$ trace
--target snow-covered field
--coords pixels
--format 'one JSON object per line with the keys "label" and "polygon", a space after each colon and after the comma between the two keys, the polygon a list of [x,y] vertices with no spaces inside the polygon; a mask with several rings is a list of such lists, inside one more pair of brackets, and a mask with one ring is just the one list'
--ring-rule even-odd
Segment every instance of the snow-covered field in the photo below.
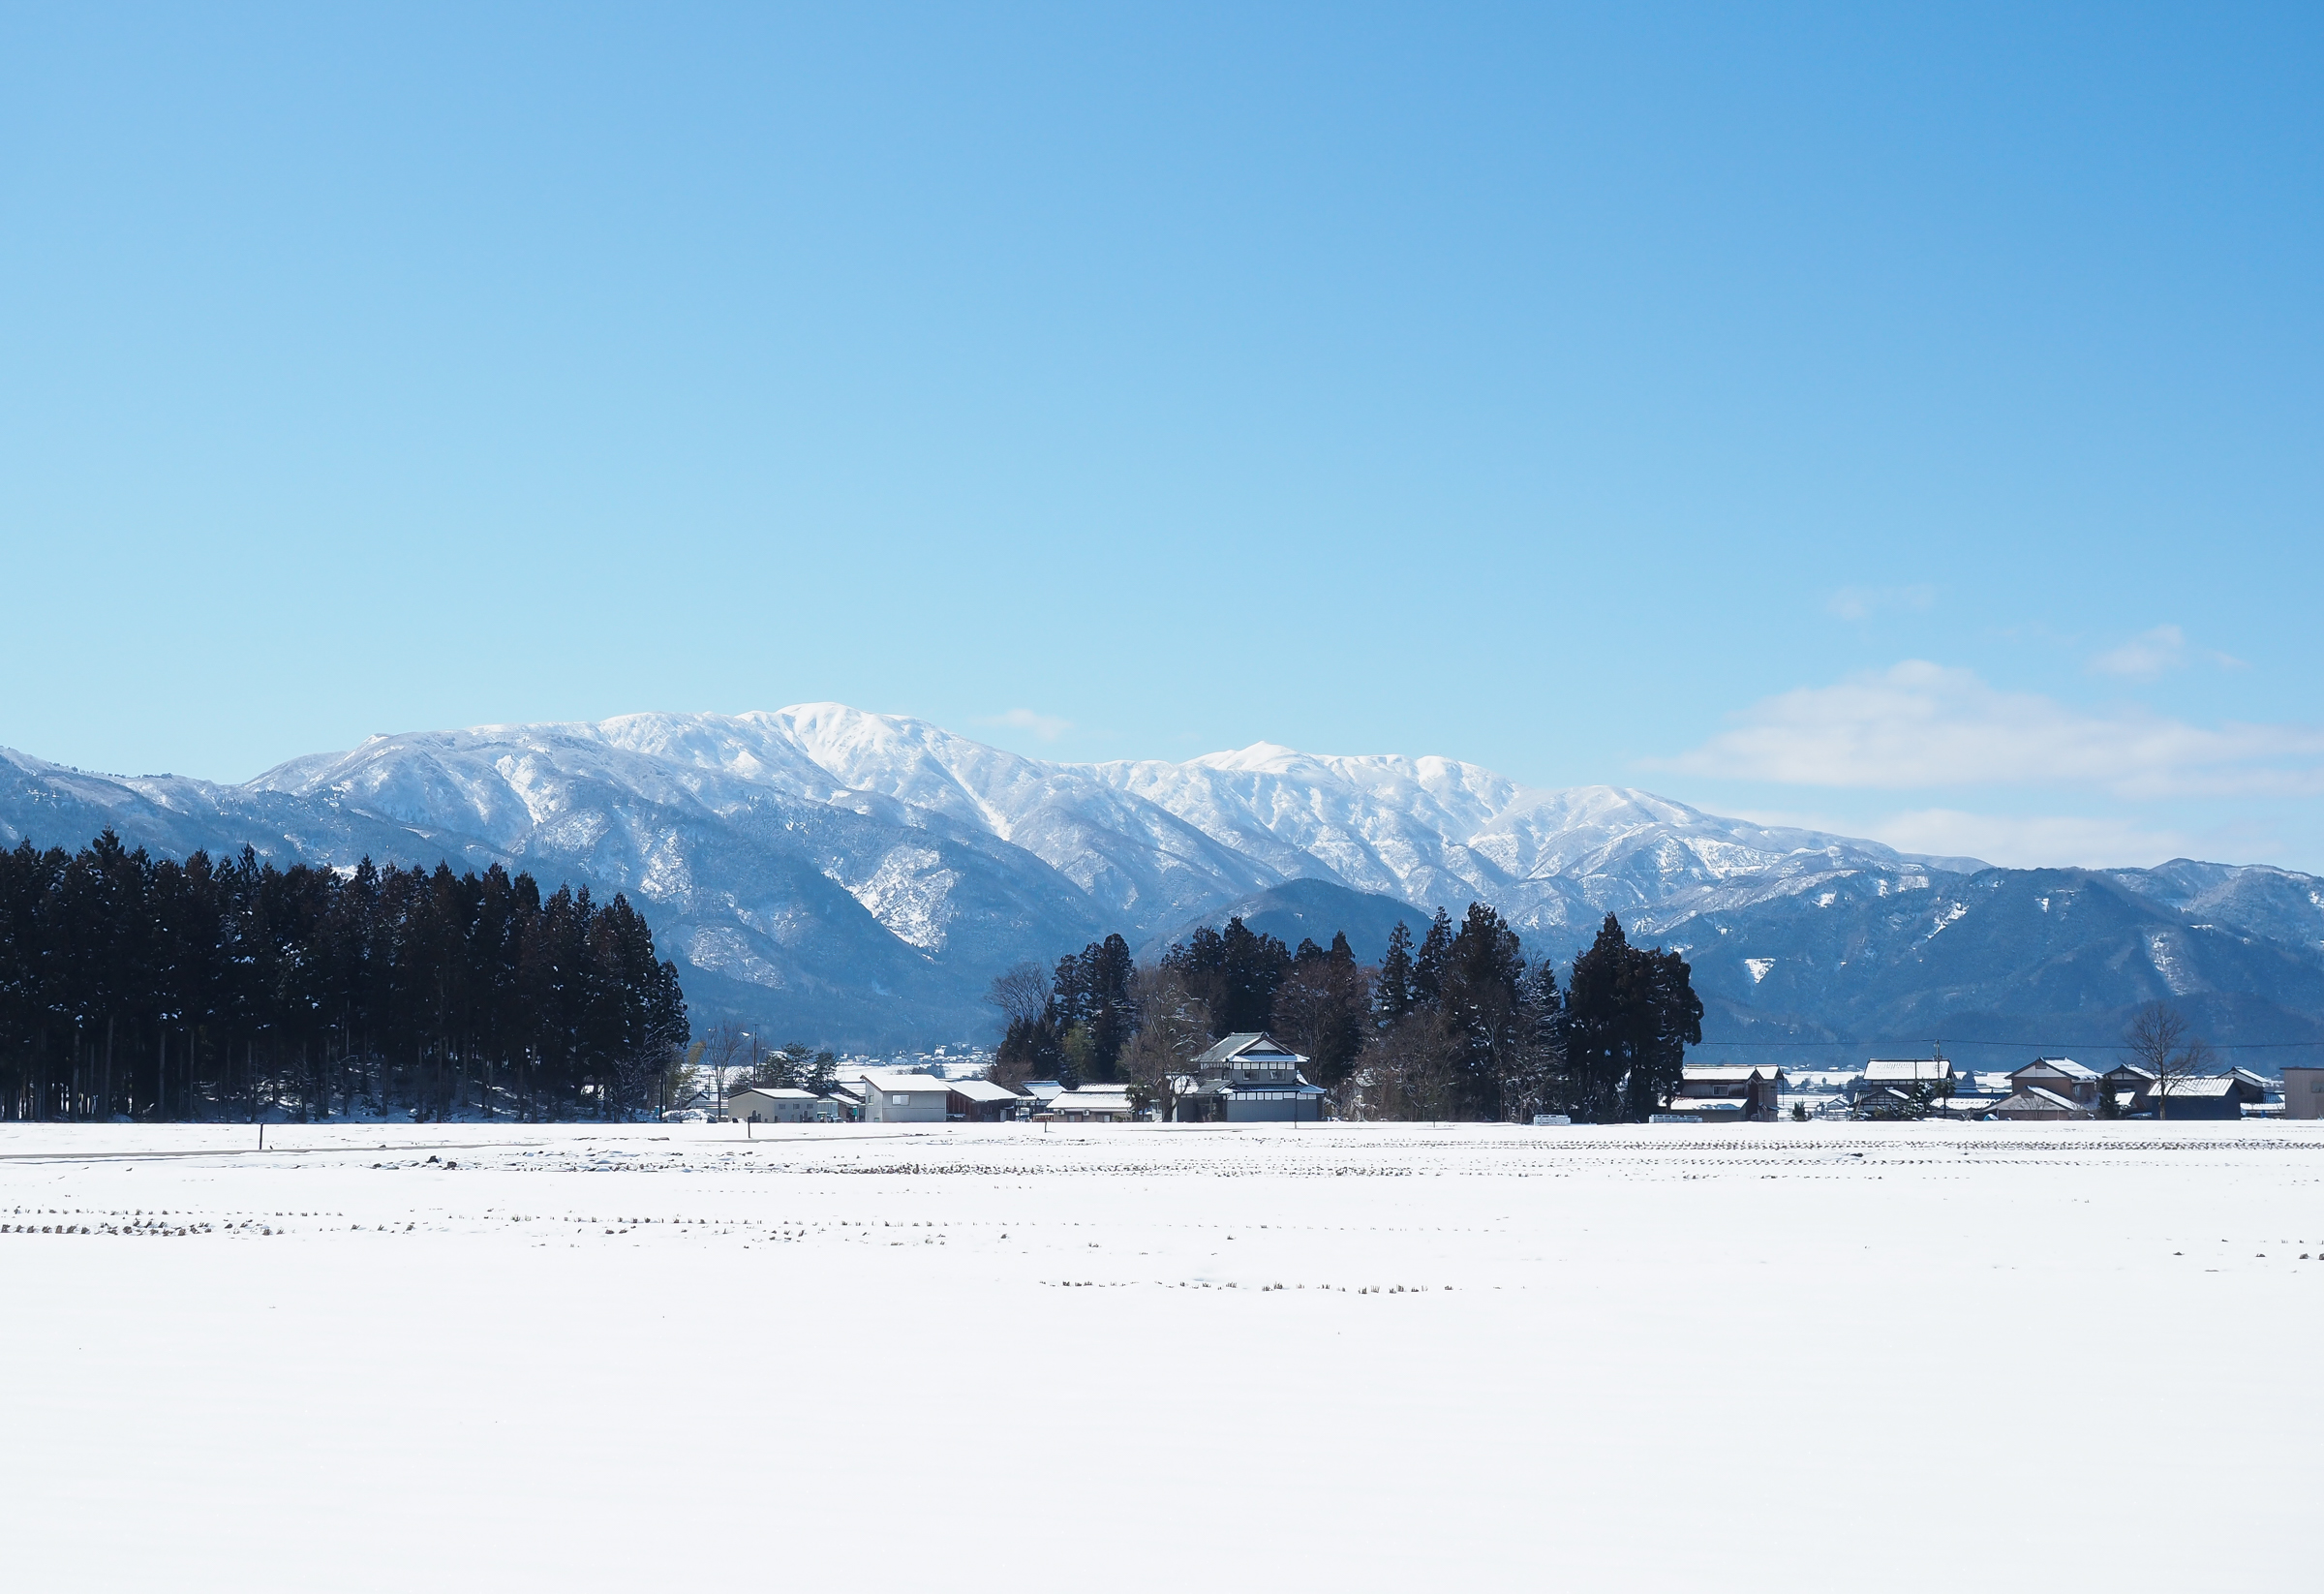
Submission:
{"label": "snow-covered field", "polygon": [[0,1126],[0,1565],[11,1589],[2301,1589],[2324,1582],[2312,1472],[2324,1397],[2308,1354],[2324,1298],[2324,1133],[2306,1125],[1791,1125],[1713,1129],[799,1127],[352,1126],[225,1127]]}

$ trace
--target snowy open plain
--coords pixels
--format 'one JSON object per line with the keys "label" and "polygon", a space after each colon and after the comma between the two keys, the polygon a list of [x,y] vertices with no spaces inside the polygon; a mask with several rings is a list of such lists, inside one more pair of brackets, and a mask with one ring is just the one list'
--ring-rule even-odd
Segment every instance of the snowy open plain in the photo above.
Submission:
{"label": "snowy open plain", "polygon": [[2324,1395],[2307,1357],[2324,1303],[2324,1136],[2309,1124],[1113,1128],[653,1125],[345,1125],[240,1126],[0,1126],[0,1477],[12,1589],[2315,1589],[2324,1576],[2312,1478]]}

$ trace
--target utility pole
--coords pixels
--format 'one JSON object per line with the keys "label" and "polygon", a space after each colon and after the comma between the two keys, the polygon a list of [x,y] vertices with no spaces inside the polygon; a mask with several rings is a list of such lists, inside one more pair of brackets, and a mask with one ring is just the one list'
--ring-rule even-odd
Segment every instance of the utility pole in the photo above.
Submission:
{"label": "utility pole", "polygon": [[[726,1082],[724,1076],[724,1059],[718,1071],[718,1084],[719,1119],[723,1119],[727,1117],[726,1106]],[[741,1037],[750,1042],[751,1071],[755,1074],[757,1063],[756,1040],[750,1031],[740,1031]]]}

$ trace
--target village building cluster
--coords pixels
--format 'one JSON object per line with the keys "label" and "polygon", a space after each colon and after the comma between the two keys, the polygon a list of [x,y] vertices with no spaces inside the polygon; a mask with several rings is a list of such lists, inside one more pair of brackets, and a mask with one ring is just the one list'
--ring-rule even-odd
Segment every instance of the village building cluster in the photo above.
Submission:
{"label": "village building cluster", "polygon": [[1307,1058],[1261,1031],[1227,1035],[1197,1058],[1162,1090],[1138,1089],[1124,1083],[1087,1083],[1072,1088],[1055,1080],[1029,1080],[1013,1088],[967,1073],[941,1053],[916,1066],[879,1065],[853,1059],[837,1067],[829,1090],[749,1086],[727,1090],[713,1106],[676,1114],[756,1123],[859,1122],[926,1123],[1030,1120],[1072,1122],[1126,1121],[1164,1114],[1177,1122],[1320,1121],[1325,1116],[1326,1091],[1303,1077]]}
{"label": "village building cluster", "polygon": [[1688,1064],[1680,1090],[1658,1121],[1772,1121],[1787,1117],[1865,1119],[1948,1119],[1961,1120],[2063,1121],[2106,1119],[2209,1120],[2263,1117],[2324,1118],[2324,1067],[2286,1066],[2281,1082],[2241,1067],[2217,1073],[2158,1075],[2155,1070],[2127,1062],[2101,1072],[2070,1058],[2039,1057],[2013,1071],[1982,1073],[1960,1069],[1942,1057],[1876,1059],[1822,1092],[1793,1091],[1787,1071],[1775,1065]]}
{"label": "village building cluster", "polygon": [[[1655,1122],[1770,1122],[1790,1119],[2062,1121],[2108,1119],[2203,1120],[2265,1117],[2324,1118],[2324,1066],[2286,1066],[2281,1082],[2242,1068],[2164,1077],[2131,1062],[2100,1072],[2071,1058],[2041,1057],[2006,1073],[1966,1071],[1942,1057],[1869,1059],[1860,1072],[1794,1077],[1776,1064],[1687,1064],[1678,1090]],[[990,1056],[936,1055],[900,1064],[852,1059],[838,1068],[828,1090],[745,1086],[680,1116],[769,1124],[835,1122],[925,1123],[1023,1121],[1098,1123],[1162,1119],[1183,1123],[1320,1121],[1327,1117],[1327,1092],[1304,1078],[1308,1058],[1260,1031],[1224,1036],[1160,1089],[1121,1084],[1029,1080],[1011,1087],[981,1077]]]}

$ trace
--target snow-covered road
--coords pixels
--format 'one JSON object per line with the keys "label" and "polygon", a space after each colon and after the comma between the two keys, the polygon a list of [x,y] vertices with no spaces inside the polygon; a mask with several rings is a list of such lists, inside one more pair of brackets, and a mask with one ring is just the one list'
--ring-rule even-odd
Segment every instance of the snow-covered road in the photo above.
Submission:
{"label": "snow-covered road", "polygon": [[28,1589],[806,1588],[2314,1589],[2321,1528],[2307,1475],[2324,1404],[2304,1347],[2324,1310],[2324,1134],[2301,1125],[1240,1129],[779,1127],[306,1126],[0,1126],[0,1482],[9,1586]]}

